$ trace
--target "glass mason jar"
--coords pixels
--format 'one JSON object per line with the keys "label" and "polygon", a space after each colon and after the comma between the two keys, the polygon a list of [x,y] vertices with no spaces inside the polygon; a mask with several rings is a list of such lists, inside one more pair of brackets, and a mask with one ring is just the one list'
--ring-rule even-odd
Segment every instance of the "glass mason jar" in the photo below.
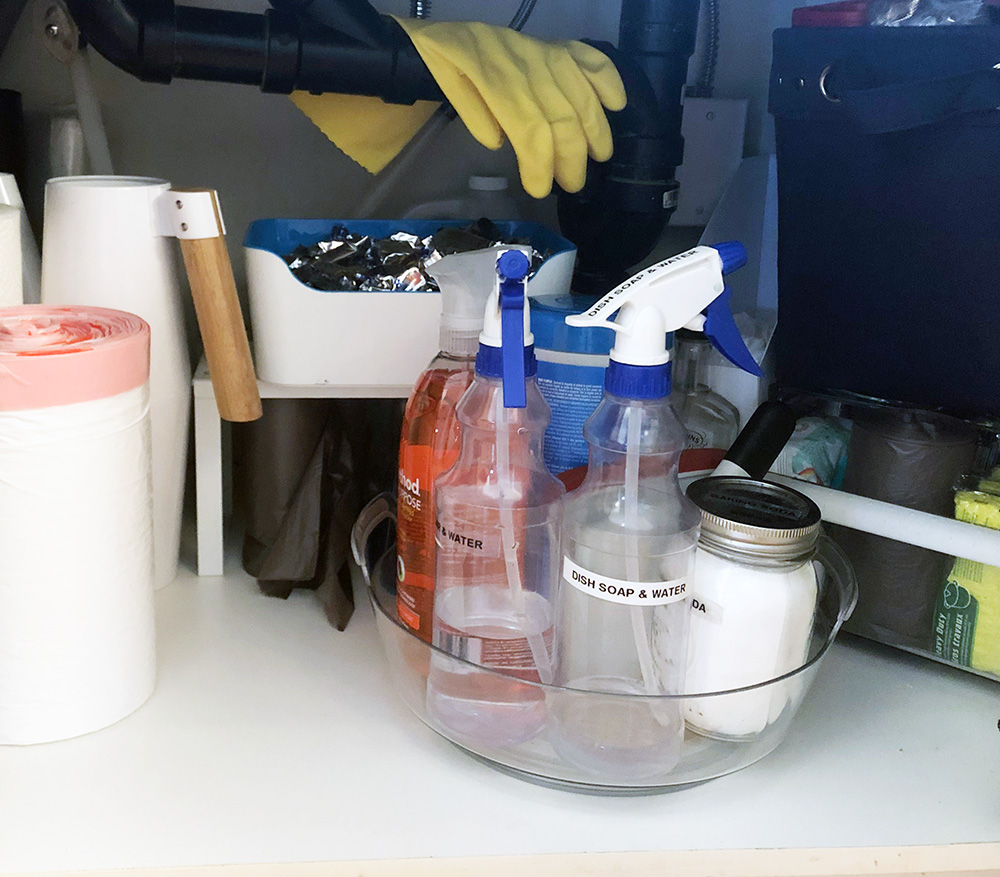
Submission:
{"label": "glass mason jar", "polygon": [[[686,690],[690,694],[747,689],[795,671],[807,661],[813,629],[813,618],[826,574],[851,569],[837,548],[822,535],[820,510],[807,496],[779,485],[737,477],[709,477],[693,483],[687,495],[703,512],[693,580]],[[736,739],[756,735],[778,719],[787,705],[798,699],[794,679],[785,684],[741,691],[718,698],[689,698],[685,710],[688,728],[710,737]]]}

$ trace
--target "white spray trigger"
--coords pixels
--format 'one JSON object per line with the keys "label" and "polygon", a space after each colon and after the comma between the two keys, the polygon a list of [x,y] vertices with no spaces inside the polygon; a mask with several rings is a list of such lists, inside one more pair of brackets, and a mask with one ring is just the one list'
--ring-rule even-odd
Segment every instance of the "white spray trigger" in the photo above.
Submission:
{"label": "white spray trigger", "polygon": [[[723,261],[718,251],[712,247],[699,246],[646,268],[622,283],[584,313],[567,317],[567,324],[578,327],[602,326],[611,328],[617,333],[611,359],[631,365],[657,365],[669,361],[665,335],[699,320],[703,323],[702,311],[724,292]],[[618,319],[611,321],[617,312]]]}
{"label": "white spray trigger", "polygon": [[[699,246],[644,269],[617,287],[583,314],[566,317],[566,323],[579,327],[599,326],[612,328],[616,333],[615,345],[610,354],[612,360],[622,364],[640,366],[661,365],[669,361],[665,335],[682,328],[703,331],[717,349],[730,361],[749,372],[760,376],[761,372],[740,336],[729,308],[724,276],[747,262],[746,250],[737,242],[727,242],[712,246]],[[610,321],[615,312],[618,319]]]}

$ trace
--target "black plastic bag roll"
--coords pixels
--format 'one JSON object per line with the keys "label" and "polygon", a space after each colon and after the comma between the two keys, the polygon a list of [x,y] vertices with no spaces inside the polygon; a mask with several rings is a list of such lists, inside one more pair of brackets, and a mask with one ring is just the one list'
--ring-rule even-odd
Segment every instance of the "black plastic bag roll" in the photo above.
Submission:
{"label": "black plastic bag roll", "polygon": [[243,548],[243,567],[256,578],[264,594],[286,599],[295,588],[315,589],[331,624],[343,631],[355,608],[349,567],[351,527],[364,504],[375,494],[394,487],[402,409],[402,400],[310,400],[264,399],[262,419],[244,427],[243,492],[247,506],[247,525]]}
{"label": "black plastic bag roll", "polygon": [[[930,513],[951,517],[956,480],[973,467],[977,445],[976,429],[956,419],[912,411],[887,409],[862,413],[854,421],[843,488],[847,492]],[[848,555],[856,572],[859,588],[858,605],[845,630],[888,644],[924,650],[932,644],[932,617],[936,596],[953,559],[939,553],[843,527],[830,527],[831,533]]]}

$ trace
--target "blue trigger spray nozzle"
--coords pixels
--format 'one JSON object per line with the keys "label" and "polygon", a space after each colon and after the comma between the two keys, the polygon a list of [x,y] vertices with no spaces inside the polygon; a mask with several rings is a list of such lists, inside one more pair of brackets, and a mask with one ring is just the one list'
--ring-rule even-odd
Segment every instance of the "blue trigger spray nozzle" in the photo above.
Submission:
{"label": "blue trigger spray nozzle", "polygon": [[706,308],[703,332],[718,352],[731,363],[758,377],[763,377],[763,372],[751,354],[735,322],[730,307],[731,291],[727,288],[719,297]]}
{"label": "blue trigger spray nozzle", "polygon": [[[733,317],[730,302],[732,291],[725,287],[723,292],[709,304],[705,310],[705,323],[702,330],[717,351],[731,363],[758,377],[763,377],[763,373],[747,347]],[[739,241],[729,241],[713,245],[712,248],[718,252],[722,263],[722,275],[724,276],[746,265],[749,259],[745,248]]]}
{"label": "blue trigger spray nozzle", "polygon": [[502,377],[504,408],[524,408],[526,404],[525,383],[526,376],[524,351],[525,345],[524,322],[525,296],[525,279],[530,268],[530,263],[526,255],[518,250],[510,250],[503,253],[497,261],[497,273],[500,279],[499,290],[499,302],[501,322]]}
{"label": "blue trigger spray nozzle", "polygon": [[722,273],[724,276],[745,266],[748,262],[748,254],[743,244],[738,241],[727,241],[712,245],[712,246],[718,253],[722,262]]}
{"label": "blue trigger spray nozzle", "polygon": [[521,280],[525,278],[530,268],[530,263],[526,255],[519,250],[507,250],[497,259],[497,273],[502,279]]}
{"label": "blue trigger spray nozzle", "polygon": [[476,362],[477,374],[502,381],[503,406],[507,408],[523,408],[527,405],[525,382],[535,374],[536,366],[529,323],[530,306],[527,297],[527,277],[530,267],[528,247],[516,245],[493,256],[494,281],[485,309]]}

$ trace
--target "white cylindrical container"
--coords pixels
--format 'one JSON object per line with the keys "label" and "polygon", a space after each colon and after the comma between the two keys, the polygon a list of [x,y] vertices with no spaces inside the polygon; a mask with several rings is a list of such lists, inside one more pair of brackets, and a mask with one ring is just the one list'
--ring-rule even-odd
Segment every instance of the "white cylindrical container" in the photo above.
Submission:
{"label": "white cylindrical container", "polygon": [[[702,523],[693,577],[686,691],[692,693],[726,692],[765,683],[801,667],[807,661],[819,588],[813,560],[821,533],[820,512],[815,503],[796,491],[769,483],[736,477],[712,477],[699,480],[688,488],[688,497],[702,510]],[[723,695],[690,698],[686,703],[686,721],[689,729],[716,738],[745,738],[761,732],[779,718],[786,705],[795,699],[797,680]]]}
{"label": "white cylindrical container", "polygon": [[176,578],[191,399],[191,374],[185,335],[181,289],[175,243],[158,232],[153,203],[171,187],[167,181],[150,178],[82,176],[50,179],[46,185],[42,269],[42,301],[51,305],[77,304],[121,309],[141,316],[151,327],[150,395],[153,460],[154,548],[156,587],[162,587]]}
{"label": "white cylindrical container", "polygon": [[40,277],[41,267],[38,246],[28,221],[23,202],[15,177],[10,173],[0,173],[0,203],[17,209],[20,214],[20,226],[19,230],[21,250],[22,291],[23,303],[31,304],[40,302]]}
{"label": "white cylindrical container", "polygon": [[29,744],[70,738],[111,725],[138,708],[151,695],[155,681],[148,371],[150,327],[134,315],[108,309],[28,305],[0,310],[0,694],[0,744]]}
{"label": "white cylindrical container", "polygon": [[8,307],[23,304],[22,246],[21,241],[21,224],[24,219],[22,211],[13,206],[0,204],[0,307]]}

